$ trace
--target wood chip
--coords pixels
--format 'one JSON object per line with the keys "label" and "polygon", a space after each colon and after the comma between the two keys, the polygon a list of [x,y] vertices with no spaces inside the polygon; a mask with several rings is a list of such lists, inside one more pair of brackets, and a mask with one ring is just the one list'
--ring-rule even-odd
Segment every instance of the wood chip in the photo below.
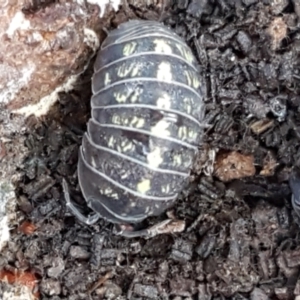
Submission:
{"label": "wood chip", "polygon": [[260,175],[265,176],[273,176],[275,171],[275,169],[278,164],[278,163],[275,158],[273,154],[269,151],[265,157],[263,163],[263,168],[260,172]]}
{"label": "wood chip", "polygon": [[274,126],[274,121],[269,119],[263,119],[258,121],[257,121],[252,124],[251,125],[250,127],[252,131],[256,134],[260,134],[264,132],[268,129]]}

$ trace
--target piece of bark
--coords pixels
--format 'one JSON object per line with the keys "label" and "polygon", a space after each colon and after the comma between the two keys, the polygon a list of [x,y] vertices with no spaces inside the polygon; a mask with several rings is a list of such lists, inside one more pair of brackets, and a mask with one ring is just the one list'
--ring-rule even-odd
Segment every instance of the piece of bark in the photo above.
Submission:
{"label": "piece of bark", "polygon": [[[93,56],[97,52],[102,28],[109,25],[109,16],[112,9],[117,10],[121,0],[102,0],[99,8],[94,0],[85,1],[81,0],[73,1],[68,0],[56,1],[34,1],[22,0],[20,1],[4,1],[0,7],[0,161],[0,252],[9,239],[9,229],[19,225],[15,213],[17,201],[14,189],[14,183],[20,180],[20,176],[16,169],[21,166],[29,150],[25,145],[27,128],[25,121],[30,114],[39,117],[46,114],[58,98],[58,93],[71,90],[79,75],[84,72]],[[33,7],[31,3],[37,3],[43,7]],[[107,8],[107,14],[104,13]]]}
{"label": "piece of bark", "polygon": [[[26,1],[8,1],[0,8],[0,53],[1,57],[0,68],[0,103],[5,105],[11,112],[18,113],[28,116],[32,114],[40,116],[45,114],[57,99],[58,92],[71,90],[77,78],[86,68],[90,59],[96,52],[99,46],[100,10],[97,6],[85,5],[83,1],[62,1],[51,4],[32,13],[26,6]],[[108,1],[103,1],[102,10],[105,6]]]}

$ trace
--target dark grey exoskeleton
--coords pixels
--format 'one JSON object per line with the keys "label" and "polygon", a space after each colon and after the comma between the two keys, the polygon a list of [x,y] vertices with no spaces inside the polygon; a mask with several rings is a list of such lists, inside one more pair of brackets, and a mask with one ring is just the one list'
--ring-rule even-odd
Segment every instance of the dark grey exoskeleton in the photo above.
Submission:
{"label": "dark grey exoskeleton", "polygon": [[294,169],[290,175],[289,184],[292,191],[292,200],[291,200],[294,211],[296,212],[299,217],[300,217],[300,170],[296,169]]}
{"label": "dark grey exoskeleton", "polygon": [[201,90],[202,79],[199,74],[196,60],[190,49],[180,37],[162,24],[152,21],[139,21],[135,20],[124,23],[110,33],[102,45],[96,59],[92,81],[93,95],[91,101],[92,113],[80,149],[78,167],[78,178],[81,189],[88,206],[96,213],[88,217],[83,216],[69,200],[69,206],[75,215],[88,225],[96,222],[100,217],[117,224],[132,224],[140,222],[149,216],[158,215],[174,204],[178,194],[185,186],[202,137],[204,112],[203,96]]}

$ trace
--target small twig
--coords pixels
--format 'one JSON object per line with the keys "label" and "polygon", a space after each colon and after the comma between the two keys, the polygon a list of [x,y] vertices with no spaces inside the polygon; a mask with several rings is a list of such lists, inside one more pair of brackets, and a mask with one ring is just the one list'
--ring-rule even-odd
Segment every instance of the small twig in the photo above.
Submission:
{"label": "small twig", "polygon": [[91,296],[91,295],[96,289],[102,285],[109,279],[110,279],[113,273],[114,272],[110,271],[100,278],[99,278],[97,282],[93,284],[93,285],[88,291],[89,296]]}

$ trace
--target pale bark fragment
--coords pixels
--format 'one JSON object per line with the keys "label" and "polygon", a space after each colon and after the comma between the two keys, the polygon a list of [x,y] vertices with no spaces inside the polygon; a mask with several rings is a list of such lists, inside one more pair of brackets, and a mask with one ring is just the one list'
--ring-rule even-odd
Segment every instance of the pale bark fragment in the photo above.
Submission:
{"label": "pale bark fragment", "polygon": [[9,239],[9,232],[16,224],[15,210],[17,201],[13,184],[19,180],[19,175],[15,170],[21,166],[24,158],[28,153],[28,149],[24,146],[26,129],[25,119],[30,115],[41,116],[46,114],[58,98],[58,93],[71,90],[78,77],[87,67],[90,60],[97,51],[99,46],[99,24],[105,24],[105,9],[109,8],[117,10],[121,0],[111,1],[107,0],[91,1],[78,1],[63,0],[49,5],[36,11],[26,13],[24,9],[28,7],[29,0],[14,1],[0,1],[0,152],[0,252]]}

